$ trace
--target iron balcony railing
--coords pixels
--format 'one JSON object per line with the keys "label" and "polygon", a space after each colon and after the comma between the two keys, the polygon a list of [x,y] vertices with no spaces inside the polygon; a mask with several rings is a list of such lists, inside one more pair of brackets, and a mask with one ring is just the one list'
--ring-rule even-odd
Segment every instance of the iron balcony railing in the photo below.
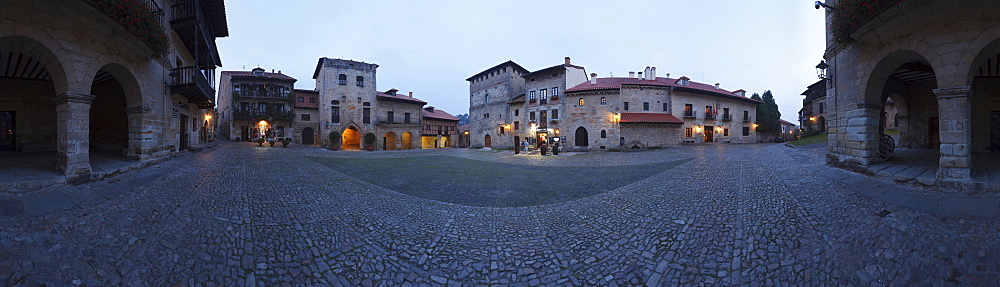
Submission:
{"label": "iron balcony railing", "polygon": [[746,116],[743,117],[743,122],[752,122],[752,117]]}
{"label": "iron balcony railing", "polygon": [[233,111],[233,115],[235,119],[260,119],[283,120],[290,120],[294,118],[294,111],[272,109],[264,110],[246,110],[238,109]]}
{"label": "iron balcony railing", "polygon": [[724,121],[730,121],[732,120],[732,116],[729,114],[723,114],[721,119]]}
{"label": "iron balcony railing", "polygon": [[241,91],[233,90],[233,96],[237,98],[245,98],[268,99],[272,99],[287,100],[292,98],[292,92],[274,91]]}
{"label": "iron balcony railing", "polygon": [[706,113],[704,119],[714,120],[716,117],[716,115],[711,113]]}
{"label": "iron balcony railing", "polygon": [[684,111],[684,118],[696,118],[696,112],[694,111]]}

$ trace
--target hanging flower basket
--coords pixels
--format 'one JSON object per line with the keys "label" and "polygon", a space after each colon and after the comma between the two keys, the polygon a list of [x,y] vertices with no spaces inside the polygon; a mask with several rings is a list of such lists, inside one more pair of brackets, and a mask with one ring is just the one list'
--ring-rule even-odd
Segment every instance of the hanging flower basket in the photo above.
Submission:
{"label": "hanging flower basket", "polygon": [[157,57],[164,57],[168,53],[169,47],[169,41],[166,33],[161,21],[162,11],[155,7],[155,3],[147,0],[97,0],[96,5],[102,12],[119,24],[129,33],[136,37],[147,45]]}
{"label": "hanging flower basket", "polygon": [[906,0],[841,0],[836,6],[832,16],[831,29],[834,39],[837,43],[846,44],[850,44],[855,41],[850,35],[864,24],[873,20],[882,12],[905,1]]}

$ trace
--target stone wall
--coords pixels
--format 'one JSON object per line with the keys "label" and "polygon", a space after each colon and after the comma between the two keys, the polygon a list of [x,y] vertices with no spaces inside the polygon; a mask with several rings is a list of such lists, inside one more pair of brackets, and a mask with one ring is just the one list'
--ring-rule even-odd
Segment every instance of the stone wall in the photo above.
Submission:
{"label": "stone wall", "polygon": [[513,134],[507,132],[500,134],[498,125],[511,123],[513,119],[508,103],[512,98],[523,93],[525,89],[524,80],[517,71],[510,67],[506,67],[503,71],[498,71],[497,75],[481,81],[475,81],[470,84],[470,133],[471,147],[484,147],[486,134],[490,136],[492,148],[508,149],[512,148]]}
{"label": "stone wall", "polygon": [[[321,134],[320,121],[319,123],[320,115],[319,110],[315,108],[295,108],[295,117],[292,124],[294,134],[292,135],[293,143],[302,144],[303,132],[306,128],[311,128],[313,132],[312,133],[314,137],[314,145],[319,145],[323,142],[323,138],[327,138],[328,142],[328,133],[325,135]],[[309,115],[309,121],[302,120],[302,115]]]}
{"label": "stone wall", "polygon": [[[746,143],[753,143],[759,141],[753,124],[756,123],[756,105],[750,103],[713,96],[673,91],[671,95],[672,99],[672,114],[679,119],[683,120],[684,124],[680,129],[682,141],[704,142],[705,128],[710,126],[713,130],[715,142]],[[715,119],[705,119],[706,106],[711,106],[718,109],[718,113]],[[696,118],[684,118],[685,104],[691,104]],[[728,121],[723,120],[724,108],[728,108],[732,119]],[[743,136],[743,127],[750,127],[750,136]],[[686,128],[693,128],[693,137],[686,137]],[[748,114],[751,122],[744,122],[744,111]],[[728,128],[729,136],[724,135]]]}
{"label": "stone wall", "polygon": [[[375,125],[377,112],[375,86],[377,65],[368,63],[339,59],[321,58],[317,68],[316,85],[319,95],[319,109],[322,132],[319,134],[328,135],[331,131],[335,131],[342,135],[349,126],[355,127],[360,133],[362,137],[367,133],[376,133]],[[339,123],[331,123],[331,101],[339,101],[340,119]],[[363,122],[363,108],[371,108],[371,121],[367,124]],[[339,85],[339,74],[345,74],[347,79],[346,85]],[[356,76],[362,76],[365,80],[363,86],[356,86]],[[323,145],[330,145],[328,137],[324,135],[321,139]],[[369,103],[369,106],[365,107],[363,103]],[[328,127],[326,123],[330,123]]]}

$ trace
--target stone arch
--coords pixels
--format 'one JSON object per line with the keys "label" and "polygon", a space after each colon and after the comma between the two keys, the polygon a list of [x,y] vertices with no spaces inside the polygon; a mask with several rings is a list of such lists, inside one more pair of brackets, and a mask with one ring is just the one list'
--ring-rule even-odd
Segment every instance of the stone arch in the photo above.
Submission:
{"label": "stone arch", "polygon": [[[970,151],[975,152],[991,152],[1000,151],[1000,126],[997,122],[996,118],[1000,117],[1000,36],[996,37],[977,53],[968,70],[967,84],[970,88],[968,100],[969,104],[969,111],[968,128],[970,133]],[[973,165],[977,164],[977,160],[984,157],[972,157]]]}
{"label": "stone arch", "polygon": [[401,149],[406,150],[412,149],[412,133],[410,132],[404,132],[401,136]]}
{"label": "stone arch", "polygon": [[38,62],[45,72],[37,71],[41,75],[48,74],[39,79],[52,81],[56,95],[67,92],[69,88],[67,73],[62,62],[58,57],[48,46],[34,39],[22,36],[7,36],[0,38],[0,52],[7,53],[7,56],[17,56],[18,54],[26,56]]}
{"label": "stone arch", "polygon": [[301,141],[303,145],[311,145],[315,144],[315,138],[314,131],[311,127],[307,127],[302,130]]}
{"label": "stone arch", "polygon": [[383,139],[382,145],[384,150],[399,150],[399,148],[396,143],[397,139],[397,135],[393,132],[388,132],[384,134]]}
{"label": "stone arch", "polygon": [[872,69],[867,78],[864,88],[864,93],[861,99],[871,103],[878,103],[884,101],[884,95],[883,91],[886,83],[890,78],[893,72],[898,68],[904,64],[915,61],[930,65],[932,69],[937,68],[921,54],[912,50],[899,50],[894,52],[884,55]]}
{"label": "stone arch", "polygon": [[490,148],[492,147],[491,136],[488,134],[487,133],[484,137],[484,147],[486,148]]}
{"label": "stone arch", "polygon": [[351,124],[345,128],[341,134],[342,136],[342,149],[347,150],[361,150],[361,130]]}
{"label": "stone arch", "polygon": [[[89,147],[91,156],[97,153],[119,157],[128,157],[131,150],[130,144],[138,145],[138,142],[130,142],[129,138],[139,138],[130,134],[138,135],[140,133],[138,124],[134,127],[128,123],[141,123],[141,113],[135,113],[131,115],[127,113],[127,100],[129,92],[136,93],[138,89],[136,82],[128,72],[118,65],[110,64],[97,70],[91,84],[89,93],[94,96],[89,113]],[[187,128],[191,125],[186,124],[181,128]]]}
{"label": "stone arch", "polygon": [[589,140],[588,133],[585,127],[580,126],[576,130],[574,136],[574,145],[580,147],[585,147],[589,146]]}

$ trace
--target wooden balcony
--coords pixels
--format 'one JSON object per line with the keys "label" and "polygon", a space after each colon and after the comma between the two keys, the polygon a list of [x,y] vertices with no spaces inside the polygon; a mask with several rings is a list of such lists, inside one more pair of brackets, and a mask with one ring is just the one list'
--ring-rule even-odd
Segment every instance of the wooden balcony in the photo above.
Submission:
{"label": "wooden balcony", "polygon": [[171,93],[182,95],[187,98],[189,102],[197,104],[199,108],[214,108],[215,90],[203,74],[201,70],[193,66],[183,67],[173,69],[170,74],[172,81],[170,85]]}

